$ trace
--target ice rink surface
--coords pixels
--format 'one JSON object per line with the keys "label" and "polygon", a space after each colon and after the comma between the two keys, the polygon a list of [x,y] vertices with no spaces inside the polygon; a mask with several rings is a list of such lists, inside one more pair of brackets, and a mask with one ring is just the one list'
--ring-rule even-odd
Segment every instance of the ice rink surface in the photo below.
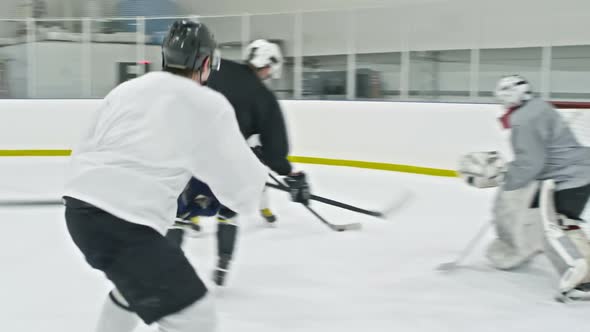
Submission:
{"label": "ice rink surface", "polygon": [[[491,201],[495,191],[471,189],[456,179],[337,167],[299,165],[308,172],[313,193],[374,209],[380,209],[410,193],[412,198],[386,221],[315,203],[313,207],[333,223],[362,222],[363,230],[339,233],[331,231],[300,206],[289,202],[285,193],[272,191],[272,206],[279,219],[277,228],[270,228],[257,216],[242,217],[238,248],[227,287],[212,289],[216,296],[221,331],[293,332],[488,331],[587,331],[590,326],[590,303],[560,304],[552,300],[557,279],[547,260],[541,256],[519,271],[505,272],[491,269],[482,253],[493,235],[491,231],[462,268],[450,273],[435,271],[436,265],[453,259],[490,216]],[[110,286],[103,276],[87,266],[66,232],[61,205],[41,207],[0,207],[0,216],[3,227],[0,233],[0,300],[1,332],[71,332],[92,331],[101,306]],[[58,198],[63,184],[65,158],[5,158],[0,160],[0,199]],[[203,235],[185,241],[184,249],[199,273],[209,284],[215,258],[214,221],[205,220]],[[153,331],[154,327],[141,326],[138,331]]]}

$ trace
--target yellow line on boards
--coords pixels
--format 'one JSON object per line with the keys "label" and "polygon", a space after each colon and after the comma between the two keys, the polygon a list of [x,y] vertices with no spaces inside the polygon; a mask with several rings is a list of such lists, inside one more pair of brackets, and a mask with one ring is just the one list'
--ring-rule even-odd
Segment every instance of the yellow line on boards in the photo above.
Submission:
{"label": "yellow line on boards", "polygon": [[[361,168],[400,172],[437,176],[448,177],[457,177],[457,172],[453,170],[441,169],[407,165],[352,160],[348,160],[324,158],[299,156],[289,156],[289,160],[296,163],[315,164],[337,166],[343,166]],[[72,150],[36,150],[32,149],[26,150],[0,150],[0,157],[66,157],[71,155]]]}
{"label": "yellow line on boards", "polygon": [[70,150],[0,150],[0,157],[47,157],[66,156],[70,156],[72,151]]}
{"label": "yellow line on boards", "polygon": [[292,162],[301,163],[326,165],[339,166],[344,166],[362,168],[381,170],[430,175],[434,176],[453,177],[458,177],[457,172],[453,170],[441,169],[416,166],[385,163],[350,160],[333,159],[312,157],[294,156],[290,156],[288,159]]}

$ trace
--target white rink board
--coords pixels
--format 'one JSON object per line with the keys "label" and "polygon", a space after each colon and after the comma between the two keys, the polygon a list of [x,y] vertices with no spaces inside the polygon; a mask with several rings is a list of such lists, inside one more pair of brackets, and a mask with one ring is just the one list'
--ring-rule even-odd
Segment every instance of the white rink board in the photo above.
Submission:
{"label": "white rink board", "polygon": [[[506,131],[501,130],[497,119],[503,110],[498,105],[481,104],[335,101],[281,101],[291,139],[291,155],[388,163],[448,169],[455,169],[457,160],[460,155],[473,151],[500,150],[510,157]],[[70,149],[74,147],[87,126],[91,123],[92,116],[101,100],[0,100],[0,149]],[[590,111],[576,111],[573,115],[579,125],[579,131],[588,138]]]}

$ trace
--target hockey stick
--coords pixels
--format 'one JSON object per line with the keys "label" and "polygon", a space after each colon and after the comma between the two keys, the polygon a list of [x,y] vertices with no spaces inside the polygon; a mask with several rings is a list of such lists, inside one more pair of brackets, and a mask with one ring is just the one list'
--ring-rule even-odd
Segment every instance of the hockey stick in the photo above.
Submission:
{"label": "hockey stick", "polygon": [[[383,218],[385,214],[381,212],[377,211],[373,211],[364,209],[344,203],[340,202],[330,199],[315,195],[311,195],[310,199],[313,200],[330,205],[338,207],[363,214],[376,217]],[[288,192],[290,190],[283,186],[270,183],[265,184],[271,188],[279,190]]]}
{"label": "hockey stick", "polygon": [[[309,211],[323,223],[333,230],[336,231],[357,230],[361,229],[361,224],[357,222],[358,223],[339,224],[335,224],[331,223],[324,218],[320,215],[308,205],[303,206]],[[278,179],[271,174],[269,174],[272,179],[277,183],[276,185],[277,189],[288,192],[289,188],[285,185],[281,183]],[[269,183],[266,184],[269,185]]]}
{"label": "hockey stick", "polygon": [[20,199],[22,200],[13,199],[8,200],[0,200],[0,207],[8,207],[31,206],[48,206],[63,205],[63,200],[59,199],[32,199],[28,200]]}
{"label": "hockey stick", "polygon": [[[374,211],[365,209],[341,202],[327,198],[315,195],[311,195],[310,199],[326,204],[345,209],[351,211],[375,217],[385,219],[394,211],[398,210],[401,207],[411,198],[411,194],[407,194],[397,201],[393,203],[385,210],[381,212],[379,211]],[[289,190],[287,187],[279,183],[280,184],[267,183],[266,186],[275,189],[288,192]],[[274,181],[278,183],[276,178],[270,174]]]}
{"label": "hockey stick", "polygon": [[309,211],[323,223],[325,224],[331,229],[335,231],[340,231],[338,232],[349,230],[360,230],[362,226],[361,225],[360,223],[338,224],[333,224],[328,221],[321,216],[317,212],[307,205],[305,205],[305,208]]}
{"label": "hockey stick", "polygon": [[487,232],[492,223],[487,222],[481,226],[478,232],[472,239],[455,260],[453,261],[441,264],[437,268],[437,270],[442,271],[451,271],[457,268],[462,261],[472,252],[474,248],[480,241]]}

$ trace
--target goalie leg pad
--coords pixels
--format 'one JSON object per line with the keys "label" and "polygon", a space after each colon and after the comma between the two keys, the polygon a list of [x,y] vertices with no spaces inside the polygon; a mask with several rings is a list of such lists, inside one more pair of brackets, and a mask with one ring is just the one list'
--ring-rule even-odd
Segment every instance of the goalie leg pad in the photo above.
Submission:
{"label": "goalie leg pad", "polygon": [[497,194],[493,210],[495,229],[498,237],[489,246],[485,254],[495,268],[506,270],[517,268],[539,253],[543,251],[544,237],[543,230],[540,220],[539,209],[531,209],[530,206],[538,187],[537,183],[534,183],[522,189],[511,191],[505,191],[500,189]]}
{"label": "goalie leg pad", "polygon": [[580,234],[570,234],[574,231],[563,232],[559,233],[552,230],[552,234],[548,234],[547,239],[547,246],[545,251],[548,257],[560,276],[559,285],[560,292],[566,292],[574,288],[588,279],[588,256],[584,256],[579,249],[577,244],[574,238],[578,238]]}
{"label": "goalie leg pad", "polygon": [[590,242],[584,231],[578,228],[571,230],[565,232],[570,239],[576,247],[579,252],[583,257],[586,262],[588,269],[587,273],[581,283],[590,283]]}
{"label": "goalie leg pad", "polygon": [[559,216],[557,213],[555,203],[555,184],[551,179],[543,182],[540,194],[540,204],[541,214],[547,242],[546,251],[549,258],[560,275],[559,288],[560,292],[566,292],[574,288],[588,279],[589,270],[590,246],[585,235],[577,226],[578,221]]}

